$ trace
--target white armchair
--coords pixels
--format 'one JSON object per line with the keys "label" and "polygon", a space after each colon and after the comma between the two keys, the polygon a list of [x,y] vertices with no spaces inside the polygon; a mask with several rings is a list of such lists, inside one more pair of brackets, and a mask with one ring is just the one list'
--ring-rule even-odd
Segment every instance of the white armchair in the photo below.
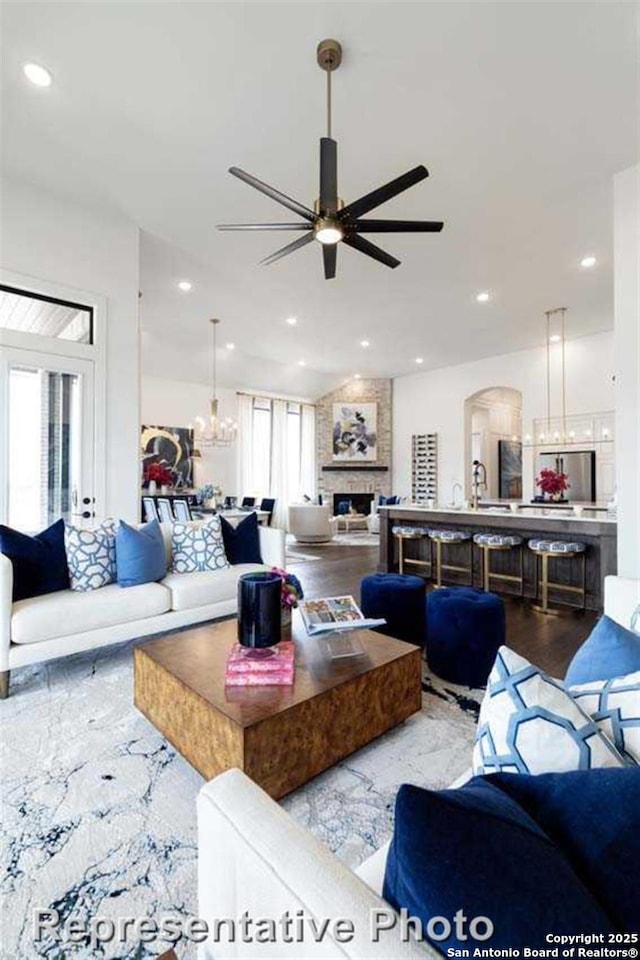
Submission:
{"label": "white armchair", "polygon": [[301,504],[290,504],[289,509],[289,517],[288,528],[298,542],[307,544],[327,542],[333,539],[337,531],[337,520],[331,516],[331,510],[329,505],[320,505],[308,503]]}
{"label": "white armchair", "polygon": [[379,534],[380,530],[380,519],[378,509],[378,498],[376,497],[371,501],[370,512],[366,520],[368,532],[371,534]]}

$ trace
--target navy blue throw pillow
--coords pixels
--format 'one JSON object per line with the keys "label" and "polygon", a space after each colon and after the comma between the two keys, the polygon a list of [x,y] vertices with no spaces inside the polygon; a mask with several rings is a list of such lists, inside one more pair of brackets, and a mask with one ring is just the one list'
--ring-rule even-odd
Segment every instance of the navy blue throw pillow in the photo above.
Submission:
{"label": "navy blue throw pillow", "polygon": [[640,767],[608,768],[534,776],[526,775],[496,774],[490,780],[524,808],[555,844],[560,847],[576,873],[599,902],[619,931],[637,932],[640,924],[640,886],[637,879],[640,854]]}
{"label": "navy blue throw pillow", "polygon": [[64,521],[60,519],[48,528],[35,536],[30,536],[0,524],[0,551],[11,560],[13,568],[13,602],[66,589],[70,587],[64,538]]}
{"label": "navy blue throw pillow", "polygon": [[566,686],[573,686],[630,674],[640,670],[640,636],[622,626],[604,614],[598,621],[587,639],[578,650],[571,661],[564,681]]}
{"label": "navy blue throw pillow", "polygon": [[231,565],[242,564],[262,564],[260,546],[259,527],[257,514],[253,511],[235,527],[221,516],[221,524],[223,540],[227,559]]}
{"label": "navy blue throw pillow", "polygon": [[[432,792],[410,785],[401,786],[396,800],[394,833],[387,860],[382,896],[397,910],[403,908],[422,921],[423,936],[444,954],[448,948],[490,947],[495,948],[548,948],[545,934],[610,933],[616,931],[598,903],[578,878],[566,858],[528,814],[492,782],[494,778],[477,778],[460,789]],[[473,939],[475,918],[488,918],[494,929],[479,921],[474,929],[483,937],[491,931],[490,939]],[[459,931],[454,919],[460,910],[467,919],[467,929]],[[441,921],[434,918],[445,918],[448,928]]]}

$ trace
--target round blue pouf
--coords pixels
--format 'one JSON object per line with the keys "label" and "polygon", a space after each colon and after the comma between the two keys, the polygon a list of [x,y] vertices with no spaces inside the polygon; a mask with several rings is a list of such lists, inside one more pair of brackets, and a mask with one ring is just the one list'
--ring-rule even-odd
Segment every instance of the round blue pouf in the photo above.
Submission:
{"label": "round blue pouf", "polygon": [[471,687],[485,686],[499,647],[505,643],[505,612],[503,600],[495,594],[465,587],[457,588],[442,588],[429,593],[427,600],[427,659],[430,669],[439,677],[450,682]]}
{"label": "round blue pouf", "polygon": [[424,645],[425,639],[426,612],[425,605],[425,582],[420,577],[407,575],[378,573],[364,577],[361,582],[361,608],[365,617],[384,618],[387,622],[386,626],[378,628],[379,632],[420,646]]}

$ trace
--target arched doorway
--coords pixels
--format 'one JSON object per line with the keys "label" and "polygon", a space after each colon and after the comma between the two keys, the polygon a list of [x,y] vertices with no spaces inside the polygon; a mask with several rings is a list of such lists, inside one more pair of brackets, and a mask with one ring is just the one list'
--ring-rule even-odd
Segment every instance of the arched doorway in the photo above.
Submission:
{"label": "arched doorway", "polygon": [[464,401],[465,433],[465,495],[468,499],[472,493],[472,462],[478,460],[486,467],[487,487],[482,492],[483,499],[522,499],[522,395],[520,391],[511,387],[494,386],[475,392]]}

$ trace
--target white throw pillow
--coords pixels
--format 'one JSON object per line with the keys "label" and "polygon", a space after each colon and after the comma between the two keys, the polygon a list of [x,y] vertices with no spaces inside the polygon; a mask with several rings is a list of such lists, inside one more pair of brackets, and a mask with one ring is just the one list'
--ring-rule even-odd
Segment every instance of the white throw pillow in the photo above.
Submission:
{"label": "white throw pillow", "polygon": [[116,581],[116,561],[115,540],[117,529],[117,522],[112,519],[107,519],[95,529],[86,529],[65,525],[65,545],[71,590],[86,592],[100,588]]}
{"label": "white throw pillow", "polygon": [[625,676],[573,686],[568,689],[575,700],[597,723],[601,731],[614,742],[620,753],[628,760],[636,764],[640,764],[640,670]]}
{"label": "white throw pillow", "polygon": [[475,775],[499,772],[534,774],[580,770],[593,768],[625,766],[625,762],[611,741],[600,729],[597,723],[575,701],[562,685],[507,647],[501,647],[489,678],[486,693],[481,706],[473,758],[473,767]]}
{"label": "white throw pillow", "polygon": [[172,570],[177,573],[187,573],[226,568],[229,564],[226,556],[222,534],[220,519],[217,515],[204,522],[175,522],[172,528],[172,551],[173,555]]}

